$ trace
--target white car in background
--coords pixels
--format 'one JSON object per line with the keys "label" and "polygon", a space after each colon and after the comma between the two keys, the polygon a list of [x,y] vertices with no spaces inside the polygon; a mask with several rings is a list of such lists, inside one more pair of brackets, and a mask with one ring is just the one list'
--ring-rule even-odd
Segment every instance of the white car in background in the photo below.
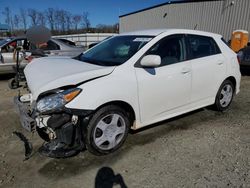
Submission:
{"label": "white car in background", "polygon": [[94,154],[99,155],[111,153],[121,147],[127,137],[129,129],[137,129],[213,104],[217,110],[224,111],[229,107],[234,95],[239,92],[241,75],[236,54],[224,43],[221,35],[199,31],[175,29],[168,29],[164,30],[151,30],[120,34],[99,44],[80,56],[78,60],[56,57],[37,59],[26,67],[25,73],[31,94],[15,97],[15,102],[19,110],[23,127],[30,131],[37,130],[39,135],[48,142],[40,148],[40,152],[51,157],[65,157],[73,155],[85,147]]}

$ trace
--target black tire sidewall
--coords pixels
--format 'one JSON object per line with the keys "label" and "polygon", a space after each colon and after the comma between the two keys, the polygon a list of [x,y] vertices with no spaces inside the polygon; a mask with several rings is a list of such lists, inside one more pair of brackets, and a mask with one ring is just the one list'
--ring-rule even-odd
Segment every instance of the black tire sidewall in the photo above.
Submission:
{"label": "black tire sidewall", "polygon": [[[231,104],[234,97],[235,91],[235,87],[231,81],[229,80],[225,80],[221,85],[217,93],[215,102],[215,106],[218,111],[223,111],[227,110],[230,105]],[[230,103],[225,107],[221,106],[220,99],[221,92],[225,85],[229,85],[228,84],[232,87],[233,91],[233,93]]]}
{"label": "black tire sidewall", "polygon": [[13,78],[8,81],[8,85],[10,89],[17,89],[19,86],[19,82],[18,84],[14,78]]}
{"label": "black tire sidewall", "polygon": [[[111,153],[115,151],[121,147],[125,141],[127,137],[129,129],[131,124],[129,120],[128,114],[121,108],[117,106],[113,105],[108,105],[110,106],[106,106],[98,110],[92,117],[87,127],[85,139],[86,146],[88,150],[89,151],[94,154],[97,155],[103,155]],[[124,119],[125,123],[125,132],[123,137],[121,141],[118,145],[113,148],[109,150],[103,150],[99,148],[95,145],[93,135],[94,137],[94,131],[98,123],[101,119],[110,114],[117,114],[121,116]]]}

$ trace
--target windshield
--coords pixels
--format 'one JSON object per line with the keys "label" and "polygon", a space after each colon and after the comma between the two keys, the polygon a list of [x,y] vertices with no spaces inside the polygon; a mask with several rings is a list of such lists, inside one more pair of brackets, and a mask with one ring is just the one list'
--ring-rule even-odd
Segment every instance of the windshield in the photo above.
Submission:
{"label": "windshield", "polygon": [[9,39],[2,39],[4,40],[0,40],[0,46],[2,46],[11,40]]}
{"label": "windshield", "polygon": [[80,61],[82,61],[102,66],[115,66],[123,64],[125,62],[133,56],[140,49],[154,37],[151,36],[116,36],[101,43],[80,56]]}

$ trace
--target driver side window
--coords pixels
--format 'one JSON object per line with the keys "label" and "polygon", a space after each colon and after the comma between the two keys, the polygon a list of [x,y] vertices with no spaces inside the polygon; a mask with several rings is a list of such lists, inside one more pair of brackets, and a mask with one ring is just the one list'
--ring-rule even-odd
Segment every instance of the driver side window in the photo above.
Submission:
{"label": "driver side window", "polygon": [[185,44],[184,35],[172,35],[160,40],[160,41],[155,44],[146,54],[147,55],[159,55],[161,58],[161,65],[159,66],[164,66],[173,64],[181,62],[186,60],[186,51]]}

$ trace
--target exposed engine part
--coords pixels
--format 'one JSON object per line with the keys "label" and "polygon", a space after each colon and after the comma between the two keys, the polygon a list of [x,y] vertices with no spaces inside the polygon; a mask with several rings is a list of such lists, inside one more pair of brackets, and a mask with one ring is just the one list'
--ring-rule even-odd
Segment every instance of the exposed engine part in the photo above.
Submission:
{"label": "exposed engine part", "polygon": [[71,115],[65,113],[63,114],[55,114],[51,115],[47,122],[47,126],[53,129],[54,130],[55,130],[61,127],[66,124],[66,123],[71,122]]}
{"label": "exposed engine part", "polygon": [[36,118],[37,126],[40,128],[47,127],[47,123],[49,118],[51,117],[49,116],[39,116]]}
{"label": "exposed engine part", "polygon": [[71,119],[73,125],[76,125],[78,122],[78,116],[74,115],[73,115]]}
{"label": "exposed engine part", "polygon": [[29,159],[30,158],[32,153],[33,147],[31,143],[22,133],[15,131],[12,133],[17,136],[23,143],[24,141],[25,153],[25,157],[24,161]]}
{"label": "exposed engine part", "polygon": [[40,147],[39,152],[43,155],[48,156],[54,158],[61,158],[73,156],[77,154],[85,148],[83,130],[80,123],[79,116],[75,115],[66,114],[66,113],[64,114],[53,114],[49,116],[43,116],[39,117],[40,125],[43,124],[43,126],[37,126],[37,131],[40,137],[44,139],[47,143]]}
{"label": "exposed engine part", "polygon": [[[49,140],[44,145],[40,147],[39,152],[43,155],[48,156],[54,158],[63,158],[73,156],[77,154],[85,148],[84,140],[83,136],[83,132],[82,128],[79,124],[75,125],[70,121],[59,128],[58,127],[55,131],[56,138],[55,139],[46,139]],[[45,135],[48,130],[49,132],[49,127],[45,127],[47,128],[39,129],[40,134],[44,136]],[[47,133],[47,138],[50,136]],[[45,133],[45,134],[41,134],[41,133]]]}
{"label": "exposed engine part", "polygon": [[55,131],[49,127],[47,127],[46,132],[48,135],[50,140],[56,139],[57,137]]}
{"label": "exposed engine part", "polygon": [[74,143],[75,139],[76,131],[76,127],[70,122],[68,122],[59,129],[56,130],[56,133],[58,140],[61,140],[59,141],[68,145],[72,145]]}
{"label": "exposed engine part", "polygon": [[47,127],[45,128],[39,128],[37,125],[36,130],[38,134],[44,141],[49,142],[50,140],[49,135],[47,133]]}

